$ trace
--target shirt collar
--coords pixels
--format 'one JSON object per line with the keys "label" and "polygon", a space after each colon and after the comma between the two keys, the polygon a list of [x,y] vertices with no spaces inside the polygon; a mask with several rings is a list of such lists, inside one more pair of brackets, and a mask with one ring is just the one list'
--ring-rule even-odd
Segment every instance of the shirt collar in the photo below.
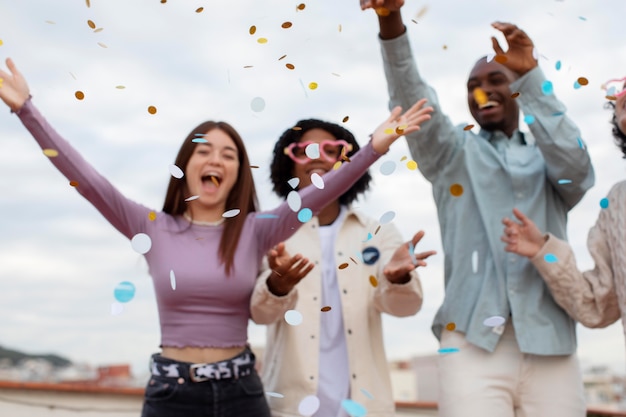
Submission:
{"label": "shirt collar", "polygon": [[507,141],[508,143],[512,143],[522,145],[527,145],[527,142],[524,133],[518,130],[515,130],[511,138],[509,138],[501,131],[488,131],[484,129],[480,129],[479,135],[493,144],[500,141]]}

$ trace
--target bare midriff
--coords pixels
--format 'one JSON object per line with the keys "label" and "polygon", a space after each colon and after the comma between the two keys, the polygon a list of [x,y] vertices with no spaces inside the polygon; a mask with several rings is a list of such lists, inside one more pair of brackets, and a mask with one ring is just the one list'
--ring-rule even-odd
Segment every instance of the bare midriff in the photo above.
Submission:
{"label": "bare midriff", "polygon": [[172,347],[164,346],[162,349],[161,356],[178,361],[193,363],[210,363],[217,362],[233,358],[245,350],[245,346],[224,348],[200,347]]}

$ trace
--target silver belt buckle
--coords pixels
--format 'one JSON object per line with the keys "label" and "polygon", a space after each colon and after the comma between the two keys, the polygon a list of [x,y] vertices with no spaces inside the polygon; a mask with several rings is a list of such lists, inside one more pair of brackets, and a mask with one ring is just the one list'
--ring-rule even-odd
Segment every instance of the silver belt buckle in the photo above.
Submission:
{"label": "silver belt buckle", "polygon": [[208,364],[191,364],[189,368],[190,379],[194,382],[201,382],[209,380],[210,378],[206,376],[198,376],[195,371],[199,368],[206,366]]}

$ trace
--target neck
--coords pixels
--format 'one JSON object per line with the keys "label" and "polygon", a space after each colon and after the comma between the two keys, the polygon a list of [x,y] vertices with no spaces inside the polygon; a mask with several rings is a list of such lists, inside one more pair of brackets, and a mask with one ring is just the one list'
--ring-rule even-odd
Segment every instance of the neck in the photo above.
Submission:
{"label": "neck", "polygon": [[336,201],[323,208],[317,216],[320,226],[324,226],[332,224],[337,218],[340,212],[340,205],[338,201]]}
{"label": "neck", "polygon": [[224,209],[216,210],[195,210],[190,206],[185,213],[185,217],[192,219],[196,222],[214,223],[223,221],[225,219],[221,216],[224,212]]}

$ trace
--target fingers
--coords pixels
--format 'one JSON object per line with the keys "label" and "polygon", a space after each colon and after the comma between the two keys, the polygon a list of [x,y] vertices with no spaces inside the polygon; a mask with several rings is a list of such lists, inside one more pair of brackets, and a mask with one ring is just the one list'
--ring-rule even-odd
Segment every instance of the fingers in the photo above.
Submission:
{"label": "fingers", "polygon": [[519,209],[515,208],[513,208],[513,213],[517,219],[521,221],[522,224],[528,224],[531,222],[529,218],[522,213]]}
{"label": "fingers", "polygon": [[[415,254],[415,258],[419,261],[422,261],[436,254],[437,252],[433,250],[430,251],[422,252]],[[425,266],[425,261],[424,264],[423,266]]]}
{"label": "fingers", "polygon": [[498,41],[495,37],[493,37],[491,38],[492,42],[492,45],[493,49],[497,55],[501,55],[505,54],[504,50],[503,49],[500,45]]}
{"label": "fingers", "polygon": [[18,75],[19,73],[19,72],[12,59],[11,58],[7,58],[5,62],[6,62],[7,67],[13,75]]}

